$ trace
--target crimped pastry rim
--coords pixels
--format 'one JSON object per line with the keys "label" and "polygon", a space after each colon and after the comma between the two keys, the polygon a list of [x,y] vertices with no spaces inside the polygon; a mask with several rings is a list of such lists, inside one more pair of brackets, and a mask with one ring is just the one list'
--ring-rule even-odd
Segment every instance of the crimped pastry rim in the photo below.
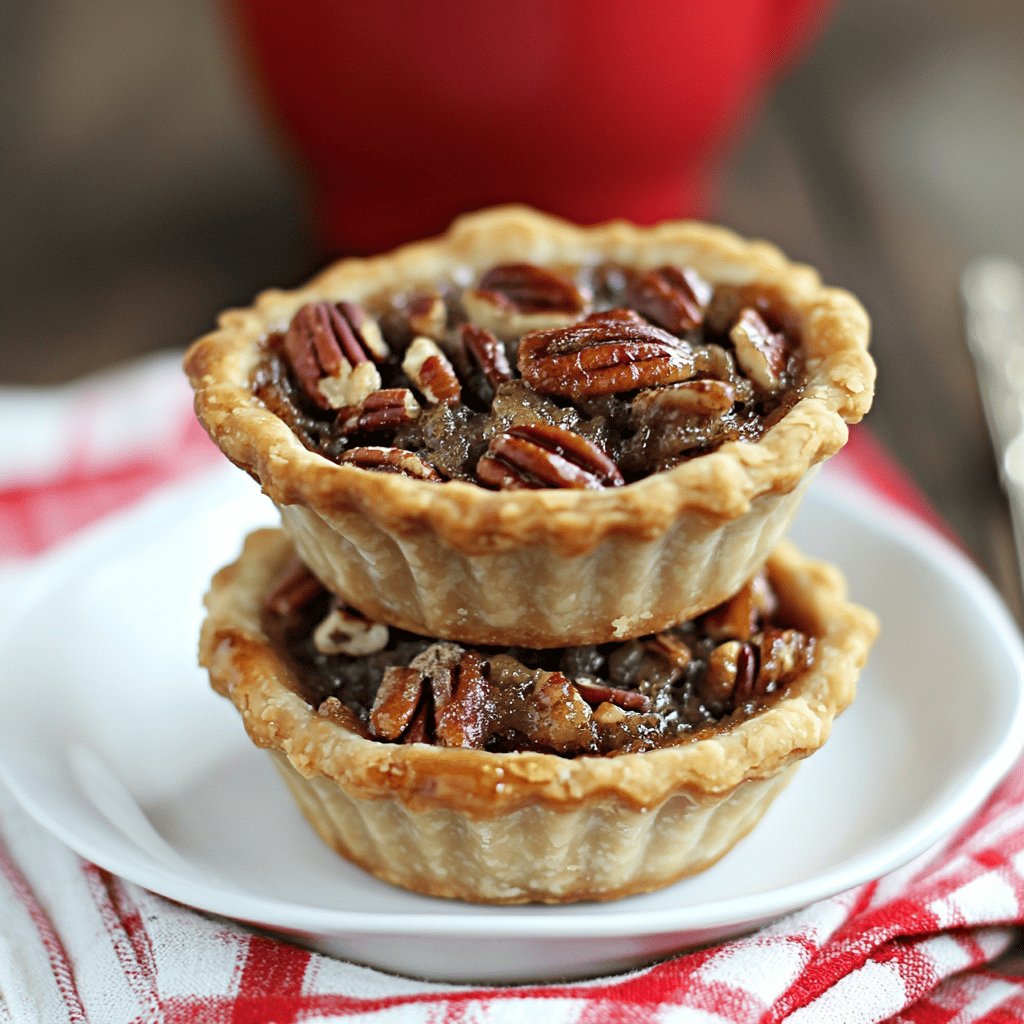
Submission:
{"label": "crimped pastry rim", "polygon": [[[398,534],[428,529],[457,549],[473,553],[503,550],[525,543],[546,543],[556,549],[581,554],[614,535],[650,541],[688,511],[725,521],[743,515],[756,497],[771,492],[789,492],[811,467],[840,450],[847,438],[847,423],[857,422],[870,409],[876,368],[868,353],[869,319],[859,302],[846,291],[823,286],[815,269],[791,262],[769,243],[745,240],[731,231],[697,222],[670,222],[646,228],[619,221],[582,228],[522,206],[506,206],[462,216],[440,237],[407,245],[381,256],[339,261],[296,290],[262,292],[251,307],[223,312],[217,330],[194,342],[183,364],[195,391],[196,415],[230,460],[253,475],[276,503],[309,505],[324,515],[357,511]],[[461,271],[464,276],[502,261],[593,262],[611,258],[640,267],[674,261],[696,268],[714,283],[755,281],[776,288],[799,317],[808,376],[803,397],[758,442],[728,442],[715,451],[622,487],[591,491],[494,491],[459,481],[438,484],[336,464],[306,449],[286,424],[263,407],[250,390],[249,379],[259,359],[258,342],[270,330],[284,326],[298,307],[314,299],[359,299],[389,287],[420,286]]]}
{"label": "crimped pastry rim", "polygon": [[791,684],[786,697],[727,731],[706,738],[636,754],[568,759],[532,752],[500,754],[416,744],[394,745],[368,740],[319,715],[293,691],[291,670],[273,649],[259,625],[262,597],[294,549],[280,530],[259,530],[248,536],[240,559],[216,573],[206,598],[207,615],[200,638],[200,663],[209,670],[212,687],[235,703],[250,737],[258,746],[282,751],[300,775],[330,778],[351,795],[367,799],[395,799],[414,811],[448,807],[479,820],[532,805],[553,809],[571,809],[594,800],[613,799],[635,809],[654,809],[675,793],[685,793],[697,803],[716,802],[748,780],[769,778],[820,747],[828,737],[833,719],[853,700],[857,679],[878,628],[874,614],[847,601],[845,581],[835,568],[803,556],[790,542],[783,542],[768,559],[767,568],[783,608],[818,638],[813,666]]}

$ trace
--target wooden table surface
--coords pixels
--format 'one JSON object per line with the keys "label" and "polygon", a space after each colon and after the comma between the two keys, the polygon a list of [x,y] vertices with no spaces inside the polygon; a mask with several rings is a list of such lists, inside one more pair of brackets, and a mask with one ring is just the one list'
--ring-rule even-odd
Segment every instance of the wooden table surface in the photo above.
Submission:
{"label": "wooden table surface", "polygon": [[[963,335],[957,288],[961,267],[975,255],[994,251],[1024,260],[1024,13],[1018,0],[904,0],[857,0],[838,11],[817,47],[755,114],[725,162],[714,217],[744,233],[769,238],[860,296],[872,314],[880,383],[869,425],[921,487],[1021,615],[1017,567]],[[0,254],[0,382],[47,383],[65,380],[148,350],[180,346],[209,326],[217,309],[245,301],[263,285],[297,283],[320,262],[308,238],[297,179],[275,148],[243,86],[224,26],[207,0],[140,6],[125,0],[91,0],[89,5],[21,4],[6,15],[0,54],[11,76],[0,96],[0,126],[5,142],[0,160],[0,220],[7,226]]]}

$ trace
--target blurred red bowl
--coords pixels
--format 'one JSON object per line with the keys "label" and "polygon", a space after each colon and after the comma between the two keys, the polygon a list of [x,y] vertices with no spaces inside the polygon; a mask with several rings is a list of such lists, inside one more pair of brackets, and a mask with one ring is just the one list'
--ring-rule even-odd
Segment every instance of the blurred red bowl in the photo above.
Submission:
{"label": "blurred red bowl", "polygon": [[315,224],[329,252],[367,252],[440,231],[457,212],[505,201],[522,201],[586,224],[621,215],[641,223],[702,212],[715,155],[749,109],[766,80],[808,38],[824,6],[823,0],[555,0],[339,0],[227,0],[259,86],[309,174]]}

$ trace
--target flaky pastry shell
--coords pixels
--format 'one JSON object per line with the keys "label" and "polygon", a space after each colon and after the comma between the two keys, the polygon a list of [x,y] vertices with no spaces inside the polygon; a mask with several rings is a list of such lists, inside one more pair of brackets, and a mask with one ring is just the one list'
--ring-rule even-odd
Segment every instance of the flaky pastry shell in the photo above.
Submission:
{"label": "flaky pastry shell", "polygon": [[541,753],[495,753],[412,744],[387,744],[363,738],[315,711],[297,695],[291,670],[271,646],[260,626],[261,601],[294,551],[282,533],[268,530],[251,535],[239,560],[216,574],[206,601],[208,613],[201,635],[200,656],[215,689],[236,704],[251,740],[269,750],[302,811],[322,838],[343,856],[382,879],[424,894],[495,903],[560,902],[615,898],[661,887],[712,865],[754,826],[801,760],[826,742],[834,717],[852,701],[858,676],[876,631],[874,615],[846,601],[844,581],[835,569],[803,557],[787,542],[769,557],[768,572],[780,601],[780,617],[817,637],[812,666],[769,708],[711,736],[637,754],[569,759]]}
{"label": "flaky pastry shell", "polygon": [[[373,618],[422,634],[475,643],[545,647],[625,639],[659,630],[721,603],[751,577],[781,536],[794,513],[811,470],[845,444],[848,423],[858,421],[871,406],[875,367],[867,352],[869,324],[862,306],[845,291],[824,287],[814,269],[789,262],[778,249],[705,224],[682,221],[646,228],[619,221],[584,229],[522,207],[502,207],[462,217],[442,236],[377,257],[340,261],[297,290],[264,292],[251,307],[224,312],[218,330],[194,343],[185,359],[199,418],[226,456],[257,479],[281,510],[283,525],[309,567],[330,589]],[[671,262],[694,268],[713,284],[757,282],[776,290],[798,321],[807,374],[803,397],[756,443],[737,441],[626,486],[595,491],[537,490],[495,492],[464,482],[431,483],[335,463],[306,449],[288,426],[253,397],[249,380],[261,357],[259,342],[269,331],[283,329],[300,306],[312,300],[359,300],[388,289],[424,288],[444,279],[468,283],[496,263],[593,264],[606,259],[643,269]]]}

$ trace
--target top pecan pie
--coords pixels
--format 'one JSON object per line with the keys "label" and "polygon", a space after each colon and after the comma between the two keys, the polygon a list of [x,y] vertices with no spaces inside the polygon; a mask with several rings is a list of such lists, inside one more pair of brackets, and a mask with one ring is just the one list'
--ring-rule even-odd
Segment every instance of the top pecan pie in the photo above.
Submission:
{"label": "top pecan pie", "polygon": [[781,298],[766,287],[710,284],[697,270],[667,263],[645,271],[605,260],[598,264],[552,268],[521,261],[491,266],[462,289],[449,279],[432,290],[385,291],[359,302],[322,300],[300,306],[285,330],[269,334],[253,383],[255,394],[293,429],[307,448],[337,462],[427,481],[461,480],[499,489],[617,487],[733,440],[755,441],[800,398],[802,378],[799,330]]}
{"label": "top pecan pie", "polygon": [[868,319],[858,302],[771,247],[705,224],[672,222],[648,228],[618,222],[583,228],[519,207],[506,207],[461,217],[445,235],[374,258],[341,261],[298,290],[264,292],[250,308],[223,313],[218,330],[193,344],[185,359],[200,419],[227,457],[258,480],[276,505],[301,558],[330,590],[371,618],[420,634],[477,644],[561,647],[644,636],[711,609],[751,578],[784,531],[814,467],[837,451],[871,403],[875,369],[867,351]]}

